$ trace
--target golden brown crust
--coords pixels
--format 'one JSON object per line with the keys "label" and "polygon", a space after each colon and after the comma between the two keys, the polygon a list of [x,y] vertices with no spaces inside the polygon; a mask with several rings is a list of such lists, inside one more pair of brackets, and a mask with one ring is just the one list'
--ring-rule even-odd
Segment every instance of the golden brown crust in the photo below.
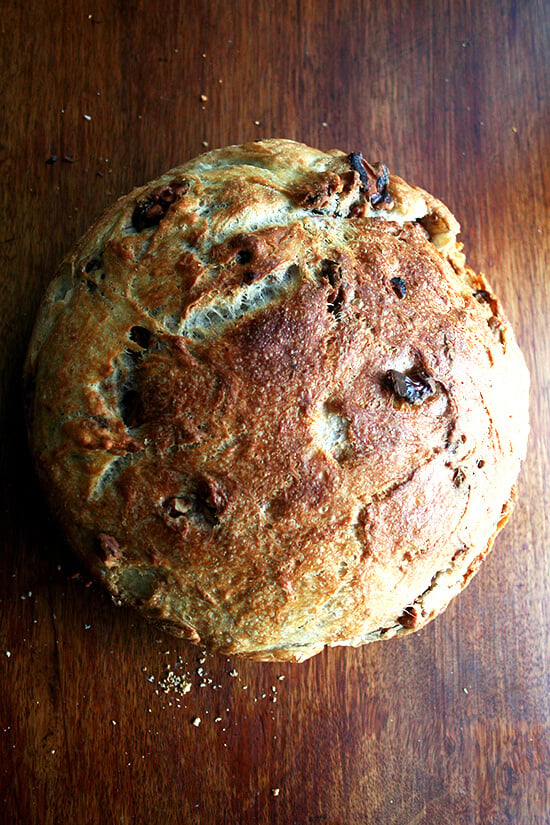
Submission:
{"label": "golden brown crust", "polygon": [[429,194],[363,161],[358,154],[324,153],[290,141],[271,140],[209,152],[122,198],[97,221],[62,264],[40,310],[27,361],[30,440],[51,504],[75,549],[114,595],[173,632],[215,650],[268,660],[303,660],[329,645],[354,645],[418,629],[443,609],[471,576],[502,525],[526,448],[528,374],[510,327],[483,277],[468,269],[456,237],[460,228],[449,210]]}

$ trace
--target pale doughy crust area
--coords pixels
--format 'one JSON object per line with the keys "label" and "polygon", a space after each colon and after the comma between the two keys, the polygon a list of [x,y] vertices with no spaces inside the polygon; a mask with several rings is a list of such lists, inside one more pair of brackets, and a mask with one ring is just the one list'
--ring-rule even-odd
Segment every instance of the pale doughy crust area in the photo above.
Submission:
{"label": "pale doughy crust area", "polygon": [[61,265],[40,309],[27,360],[26,375],[30,443],[50,503],[75,550],[115,596],[172,632],[214,650],[267,660],[304,660],[329,645],[355,645],[417,630],[442,611],[474,574],[508,516],[527,442],[529,376],[509,323],[485,279],[468,268],[458,240],[459,223],[439,200],[353,153],[318,151],[292,141],[270,140],[209,152],[122,198],[95,223]]}

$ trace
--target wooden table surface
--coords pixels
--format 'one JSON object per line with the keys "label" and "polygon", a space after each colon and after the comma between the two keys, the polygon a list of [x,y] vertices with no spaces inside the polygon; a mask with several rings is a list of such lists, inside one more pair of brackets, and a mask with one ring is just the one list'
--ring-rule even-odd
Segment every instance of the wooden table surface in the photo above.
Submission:
{"label": "wooden table surface", "polygon": [[[376,825],[533,825],[550,822],[549,561],[549,378],[550,5],[543,0],[461,1],[268,0],[117,0],[3,0],[1,11],[1,296],[0,761],[0,822],[32,824],[177,823]],[[205,149],[267,136],[298,139],[319,147],[359,151],[442,197],[459,217],[471,264],[486,272],[514,324],[532,374],[532,435],[515,514],[480,573],[443,616],[416,635],[355,650],[333,649],[301,665],[248,663],[207,654],[153,630],[130,611],[117,607],[85,576],[49,519],[28,458],[21,408],[21,367],[38,302],[60,258],[101,210],[122,193]]]}

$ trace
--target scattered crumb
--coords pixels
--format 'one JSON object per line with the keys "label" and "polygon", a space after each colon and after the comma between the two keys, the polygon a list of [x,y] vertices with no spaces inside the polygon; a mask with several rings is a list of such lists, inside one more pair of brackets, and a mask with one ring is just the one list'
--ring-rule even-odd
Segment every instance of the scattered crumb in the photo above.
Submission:
{"label": "scattered crumb", "polygon": [[463,691],[466,695],[467,694],[469,693],[467,688],[465,687],[464,686]]}
{"label": "scattered crumb", "polygon": [[326,122],[322,122],[322,124],[321,124],[323,128],[327,128],[328,127],[328,123]]}
{"label": "scattered crumb", "polygon": [[197,727],[200,725],[201,721],[200,717],[195,717],[192,721],[192,725],[196,727]]}
{"label": "scattered crumb", "polygon": [[254,123],[254,125],[259,126],[261,125],[261,121],[257,120],[255,120]]}
{"label": "scattered crumb", "polygon": [[236,669],[232,669],[229,673],[230,676],[232,677],[236,677],[238,676],[238,672]]}
{"label": "scattered crumb", "polygon": [[5,651],[5,654],[7,658],[10,658],[11,656],[11,651]]}
{"label": "scattered crumb", "polygon": [[[166,694],[171,693],[182,695],[189,693],[193,685],[186,675],[178,674],[174,669],[167,669],[164,675],[157,682],[160,689]],[[154,678],[152,675],[151,677],[147,677],[150,682],[154,682]]]}
{"label": "scattered crumb", "polygon": [[273,788],[271,791],[272,795],[276,797],[277,796],[279,795],[280,791],[280,789],[278,788]]}
{"label": "scattered crumb", "polygon": [[208,98],[207,95],[203,94],[200,95],[200,100],[203,102],[207,102]]}
{"label": "scattered crumb", "polygon": [[204,147],[208,147],[209,144],[208,141],[204,140],[203,139],[202,144]]}
{"label": "scattered crumb", "polygon": [[86,114],[83,115],[83,116],[85,120],[90,121],[92,119],[90,115]]}
{"label": "scattered crumb", "polygon": [[118,723],[114,720],[111,720],[111,724],[114,726],[118,725],[116,724]]}

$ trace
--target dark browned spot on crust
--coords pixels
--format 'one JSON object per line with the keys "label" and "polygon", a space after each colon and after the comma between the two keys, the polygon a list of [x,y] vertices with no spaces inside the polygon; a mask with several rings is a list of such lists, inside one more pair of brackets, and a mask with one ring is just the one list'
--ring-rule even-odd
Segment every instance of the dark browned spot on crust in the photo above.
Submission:
{"label": "dark browned spot on crust", "polygon": [[138,392],[133,389],[128,389],[123,394],[120,400],[119,405],[122,420],[127,428],[134,428],[140,426],[142,422],[141,398]]}

